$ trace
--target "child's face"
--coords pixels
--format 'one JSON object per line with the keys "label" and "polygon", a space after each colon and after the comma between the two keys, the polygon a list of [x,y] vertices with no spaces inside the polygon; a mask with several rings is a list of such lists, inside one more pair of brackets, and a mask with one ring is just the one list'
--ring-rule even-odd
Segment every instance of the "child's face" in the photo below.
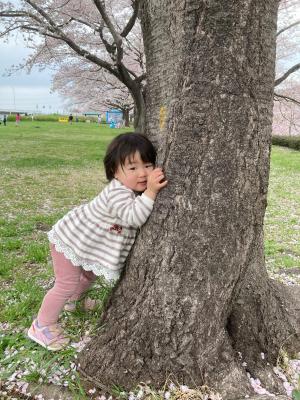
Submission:
{"label": "child's face", "polygon": [[119,165],[115,173],[115,178],[119,180],[126,187],[138,192],[142,192],[146,190],[147,186],[147,179],[150,172],[154,169],[154,165],[150,162],[144,162],[141,158],[140,153],[137,151],[133,156],[125,159],[124,165]]}

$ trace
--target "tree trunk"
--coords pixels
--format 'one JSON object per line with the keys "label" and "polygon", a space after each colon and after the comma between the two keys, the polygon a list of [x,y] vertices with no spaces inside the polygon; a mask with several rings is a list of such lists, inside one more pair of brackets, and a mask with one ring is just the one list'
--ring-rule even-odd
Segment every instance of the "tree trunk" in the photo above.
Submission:
{"label": "tree trunk", "polygon": [[129,113],[130,109],[128,108],[123,108],[122,110],[124,123],[125,127],[129,127],[130,125],[129,117]]}
{"label": "tree trunk", "polygon": [[143,31],[147,63],[147,132],[159,149],[159,164],[164,167],[169,183],[159,196],[149,221],[141,230],[121,280],[114,290],[102,317],[99,332],[79,359],[84,375],[107,387],[117,383],[128,390],[140,382],[148,382],[160,388],[169,376],[175,381],[193,386],[206,383],[220,390],[226,399],[252,392],[245,372],[260,378],[268,390],[283,392],[272,371],[281,345],[296,350],[299,345],[299,300],[292,291],[268,279],[264,263],[263,224],[267,196],[273,96],[277,0],[202,1],[198,0],[144,0],[141,7]]}
{"label": "tree trunk", "polygon": [[119,69],[120,77],[121,75],[121,80],[126,87],[127,87],[131,94],[134,101],[134,111],[135,109],[134,118],[134,127],[136,131],[141,132],[145,132],[145,103],[143,91],[143,87],[141,82],[137,80],[133,80],[129,74],[127,69],[122,65]]}
{"label": "tree trunk", "polygon": [[140,132],[144,132],[146,131],[145,122],[145,102],[143,92],[141,85],[136,86],[131,92],[134,100],[134,125],[135,131]]}

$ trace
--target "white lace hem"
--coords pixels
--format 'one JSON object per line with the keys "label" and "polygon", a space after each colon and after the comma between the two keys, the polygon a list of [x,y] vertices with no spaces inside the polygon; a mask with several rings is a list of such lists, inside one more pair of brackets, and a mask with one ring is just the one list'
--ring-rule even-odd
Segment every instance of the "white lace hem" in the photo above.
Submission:
{"label": "white lace hem", "polygon": [[112,270],[107,267],[97,264],[93,264],[87,263],[73,252],[72,249],[63,243],[55,233],[53,229],[47,233],[49,241],[54,245],[57,252],[63,253],[66,258],[75,266],[81,266],[84,270],[88,271],[92,271],[95,275],[103,277],[107,282],[112,283],[116,282],[120,275],[121,270],[116,271]]}

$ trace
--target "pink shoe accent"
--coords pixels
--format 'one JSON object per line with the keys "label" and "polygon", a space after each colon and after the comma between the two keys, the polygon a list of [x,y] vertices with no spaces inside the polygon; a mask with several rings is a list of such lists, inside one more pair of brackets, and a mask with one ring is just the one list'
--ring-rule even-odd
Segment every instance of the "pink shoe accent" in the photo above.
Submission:
{"label": "pink shoe accent", "polygon": [[70,340],[63,335],[63,331],[61,327],[57,324],[43,327],[39,327],[36,318],[32,324],[28,331],[28,337],[32,340],[51,351],[57,351],[62,349],[67,346]]}

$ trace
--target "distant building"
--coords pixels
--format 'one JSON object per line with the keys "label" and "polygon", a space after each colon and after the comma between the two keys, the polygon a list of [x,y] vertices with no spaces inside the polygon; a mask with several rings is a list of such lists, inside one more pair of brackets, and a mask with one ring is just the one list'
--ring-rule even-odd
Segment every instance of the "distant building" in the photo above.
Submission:
{"label": "distant building", "polygon": [[117,109],[114,109],[106,111],[106,123],[109,124],[113,122],[116,125],[123,122],[123,112]]}

